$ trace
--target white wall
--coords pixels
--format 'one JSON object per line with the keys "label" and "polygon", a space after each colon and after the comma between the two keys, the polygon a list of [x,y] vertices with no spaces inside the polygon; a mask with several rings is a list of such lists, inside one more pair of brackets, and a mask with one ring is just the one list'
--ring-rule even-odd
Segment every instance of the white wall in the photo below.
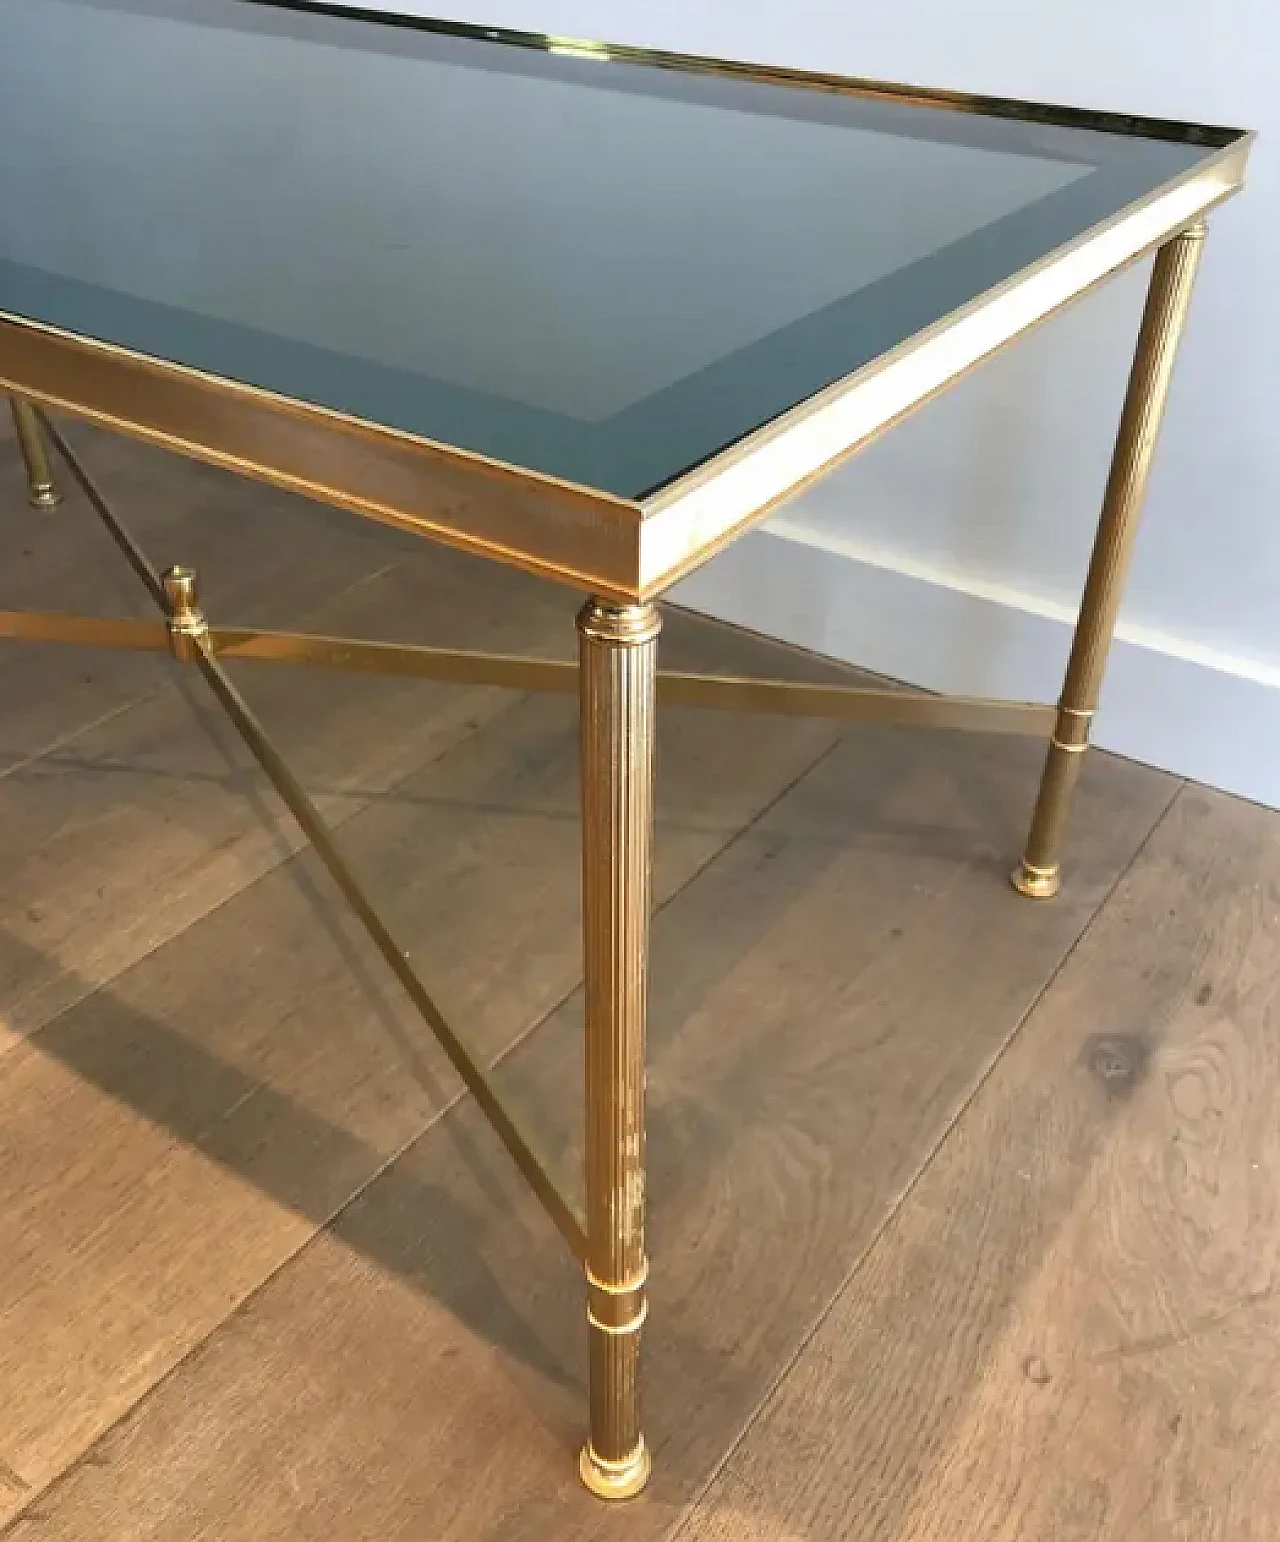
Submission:
{"label": "white wall", "polygon": [[[914,0],[876,7],[834,0],[453,0],[448,13],[467,20],[992,93],[1259,128],[1249,191],[1214,217],[1097,729],[1102,744],[1280,806],[1280,140],[1280,14],[1273,0]],[[1142,299],[1145,273],[1132,273],[1078,306],[926,409],[680,587],[685,602],[934,688],[1055,695]],[[426,14],[445,6],[402,2]]]}

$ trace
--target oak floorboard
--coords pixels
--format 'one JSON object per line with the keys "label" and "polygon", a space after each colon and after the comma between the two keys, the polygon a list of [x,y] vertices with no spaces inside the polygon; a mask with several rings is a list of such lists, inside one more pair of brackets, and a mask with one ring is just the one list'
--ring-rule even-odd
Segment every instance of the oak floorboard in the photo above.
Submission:
{"label": "oak floorboard", "polygon": [[[656,918],[650,1066],[653,1305],[648,1332],[648,1424],[656,1472],[645,1496],[607,1514],[580,1489],[572,1467],[583,1416],[584,1327],[577,1270],[466,1099],[435,1123],[14,1522],[11,1542],[127,1536],[139,1542],[231,1542],[253,1538],[434,1541],[662,1537],[679,1520],[797,1351],[1164,810],[1176,787],[1168,777],[1094,756],[1082,782],[1070,885],[1054,906],[1025,903],[1006,884],[1040,759],[1035,745],[873,730],[851,734],[673,896]],[[502,1064],[501,1077],[568,1167],[578,1151],[580,1006],[575,993]],[[507,898],[511,914],[538,913],[569,879],[519,859],[504,870],[487,844],[470,870],[495,873],[472,892]],[[477,1019],[497,1011],[485,971],[501,964],[503,921],[478,917],[485,941],[454,974]],[[278,1108],[268,1134],[279,1154],[305,1147],[318,1185],[328,1158]],[[463,777],[481,841],[504,800],[470,774]],[[696,829],[720,807],[713,766],[703,759],[694,778],[707,804],[683,822]],[[555,813],[561,795],[523,791],[528,832]],[[176,982],[172,1001],[146,1015],[186,1025]],[[0,1449],[27,1478],[35,1447]],[[530,765],[547,766],[533,731],[522,737]],[[447,932],[437,961],[446,965],[462,938]],[[251,1161],[239,1146],[221,1157],[234,1172]],[[190,1270],[177,1269],[171,1290],[194,1291]],[[526,929],[518,957],[547,948]],[[754,752],[735,745],[736,764],[775,741],[763,733]],[[452,867],[444,890],[467,893]],[[139,1275],[165,1251],[159,1236]],[[479,734],[449,761],[477,752]]]}
{"label": "oak floorboard", "polygon": [[835,1542],[1024,1542],[1268,1542],[1280,1533],[1280,815],[1188,787],[1094,924],[679,1537],[682,1542]]}

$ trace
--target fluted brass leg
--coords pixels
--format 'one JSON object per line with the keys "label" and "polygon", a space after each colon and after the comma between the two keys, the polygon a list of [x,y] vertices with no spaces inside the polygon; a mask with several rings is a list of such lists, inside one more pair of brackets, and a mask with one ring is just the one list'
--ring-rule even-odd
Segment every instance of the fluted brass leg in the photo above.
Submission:
{"label": "fluted brass leg", "polygon": [[650,605],[618,606],[592,600],[579,615],[582,772],[583,892],[585,994],[587,1269],[591,1433],[579,1459],[583,1482],[601,1498],[626,1498],[640,1491],[649,1476],[649,1454],[640,1428],[638,1386],[640,1330],[646,1314],[644,1115],[646,996],[651,895],[654,743],[658,614]]}
{"label": "fluted brass leg", "polygon": [[34,508],[49,509],[57,506],[61,501],[61,495],[54,480],[45,443],[35,411],[30,403],[14,396],[11,400],[12,413],[19,444],[27,472],[29,488],[29,501]]}
{"label": "fluted brass leg", "polygon": [[1202,221],[1165,243],[1156,256],[1101,514],[1053,733],[1024,856],[1011,878],[1018,891],[1032,898],[1050,898],[1059,891],[1063,837],[1097,702],[1179,342],[1185,322],[1205,234]]}

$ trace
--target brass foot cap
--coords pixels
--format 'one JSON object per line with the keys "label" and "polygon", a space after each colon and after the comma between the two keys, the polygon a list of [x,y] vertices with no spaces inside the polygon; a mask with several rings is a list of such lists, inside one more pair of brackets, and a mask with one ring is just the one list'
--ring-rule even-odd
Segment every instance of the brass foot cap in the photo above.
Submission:
{"label": "brass foot cap", "polygon": [[637,1495],[644,1487],[650,1475],[651,1461],[647,1446],[642,1438],[634,1453],[623,1462],[609,1462],[596,1455],[588,1441],[580,1452],[579,1469],[583,1483],[597,1497],[614,1500],[626,1499]]}
{"label": "brass foot cap", "polygon": [[1050,899],[1059,892],[1061,881],[1060,867],[1056,866],[1048,869],[1034,867],[1024,862],[1011,874],[1011,883],[1018,892],[1027,897],[1035,899]]}
{"label": "brass foot cap", "polygon": [[29,502],[31,507],[42,510],[48,510],[56,507],[62,502],[62,495],[55,484],[48,484],[31,488],[29,494]]}

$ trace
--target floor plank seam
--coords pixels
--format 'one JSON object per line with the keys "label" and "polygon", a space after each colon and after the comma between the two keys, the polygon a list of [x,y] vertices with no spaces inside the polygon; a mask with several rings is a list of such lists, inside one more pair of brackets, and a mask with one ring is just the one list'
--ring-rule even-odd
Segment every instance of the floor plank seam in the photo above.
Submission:
{"label": "floor plank seam", "polygon": [[[462,1087],[424,1125],[395,1150],[303,1240],[299,1247],[272,1269],[205,1335],[190,1346],[142,1396],[108,1423],[64,1468],[27,1494],[20,1508],[0,1528],[0,1538],[9,1537],[24,1517],[30,1518],[31,1509],[91,1460],[95,1451],[132,1417],[218,1335],[242,1315],[275,1278],[305,1255],[391,1166],[403,1158],[471,1094]],[[673,903],[687,888],[742,839],[802,781],[838,749],[845,735],[839,734],[787,782],[720,846],[710,853],[655,909],[655,917]],[[495,1070],[520,1049],[582,989],[579,979],[488,1063]],[[306,854],[307,846],[279,863],[273,872]],[[267,873],[236,892],[248,893]],[[522,693],[504,713],[526,699],[529,693]],[[109,980],[90,992],[89,997],[110,986]],[[27,1042],[33,1040],[50,1024],[44,1024]],[[214,915],[226,899],[206,913]],[[62,1011],[48,1021],[57,1022]]]}
{"label": "floor plank seam", "polygon": [[665,1542],[678,1542],[688,1537],[703,1501],[750,1434],[836,1306],[852,1285],[881,1241],[895,1217],[911,1197],[1016,1040],[1110,902],[1118,888],[1166,821],[1189,784],[1185,779],[1177,779],[1167,800],[1128,860],[1123,864],[1077,935],[982,1070],[969,1091],[893,1202],[824,1307],[818,1312],[796,1348],[769,1383],[756,1406],[719,1459],[663,1535]]}
{"label": "floor plank seam", "polygon": [[[83,736],[90,733],[139,706],[152,701],[170,688],[169,682],[164,682],[141,696],[109,708],[100,715],[57,737],[37,750],[0,769],[0,782],[63,750]],[[15,646],[40,646],[40,644],[28,644],[16,643]]]}

